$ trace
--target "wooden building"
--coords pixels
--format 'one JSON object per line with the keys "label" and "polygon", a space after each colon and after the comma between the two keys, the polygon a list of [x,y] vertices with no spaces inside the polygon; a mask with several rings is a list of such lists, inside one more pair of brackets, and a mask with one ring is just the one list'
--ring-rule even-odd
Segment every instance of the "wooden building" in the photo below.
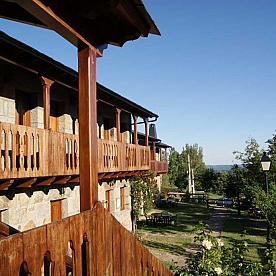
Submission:
{"label": "wooden building", "polygon": [[[129,193],[128,177],[146,172],[152,168],[159,174],[166,173],[166,161],[150,157],[156,156],[156,147],[149,144],[148,122],[157,119],[157,115],[97,83],[95,75],[96,57],[102,56],[102,50],[108,44],[122,46],[126,41],[150,34],[159,34],[158,29],[147,12],[141,0],[95,1],[82,0],[78,1],[28,0],[3,1],[0,4],[0,16],[5,18],[52,29],[74,44],[78,49],[79,68],[77,73],[72,70],[1,32],[0,37],[0,139],[1,150],[0,171],[0,219],[5,223],[0,223],[0,275],[138,275],[146,273],[150,275],[170,275],[172,274],[147,251],[118,220],[127,227],[127,223],[122,220],[130,210],[130,203],[125,195]],[[138,119],[146,125],[143,143],[139,143],[137,127]]]}

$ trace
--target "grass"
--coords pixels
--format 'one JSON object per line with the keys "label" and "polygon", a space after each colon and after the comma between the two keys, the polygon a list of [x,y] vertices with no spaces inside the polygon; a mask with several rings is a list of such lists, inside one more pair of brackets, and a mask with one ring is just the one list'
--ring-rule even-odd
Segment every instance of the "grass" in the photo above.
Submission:
{"label": "grass", "polygon": [[149,213],[160,212],[169,212],[175,215],[177,215],[178,221],[176,225],[170,225],[166,226],[160,225],[146,225],[144,220],[138,222],[138,233],[144,246],[150,249],[157,250],[178,255],[184,254],[187,247],[193,242],[194,232],[193,233],[194,228],[198,223],[200,221],[209,219],[211,210],[206,208],[206,204],[181,203],[183,202],[179,203],[177,208],[169,208],[165,206],[160,208],[156,208],[152,209]]}
{"label": "grass", "polygon": [[[142,243],[148,248],[163,252],[182,255],[193,240],[194,234],[193,230],[199,221],[206,221],[208,220],[213,209],[207,209],[206,204],[200,203],[184,202],[180,202],[177,208],[168,208],[164,207],[152,209],[149,213],[156,212],[161,212],[165,211],[173,214],[177,214],[178,218],[178,222],[176,225],[162,226],[154,226],[146,225],[144,221],[138,221],[138,234],[141,238]],[[228,208],[228,217],[222,229],[221,237],[225,243],[226,246],[233,245],[235,241],[246,240],[248,244],[248,251],[245,255],[246,260],[249,260],[255,262],[264,262],[264,255],[266,247],[266,225],[264,220],[252,218],[247,216],[247,213],[243,212],[241,218],[237,214],[237,210]],[[246,230],[246,234],[242,239],[241,235]]]}
{"label": "grass", "polygon": [[236,213],[233,213],[233,210],[228,210],[231,215],[226,221],[224,225],[221,233],[221,237],[224,241],[226,246],[229,245],[233,245],[235,241],[245,240],[248,244],[248,252],[245,253],[245,259],[255,262],[264,262],[265,251],[266,247],[266,223],[264,220],[252,218],[247,216],[238,217]]}

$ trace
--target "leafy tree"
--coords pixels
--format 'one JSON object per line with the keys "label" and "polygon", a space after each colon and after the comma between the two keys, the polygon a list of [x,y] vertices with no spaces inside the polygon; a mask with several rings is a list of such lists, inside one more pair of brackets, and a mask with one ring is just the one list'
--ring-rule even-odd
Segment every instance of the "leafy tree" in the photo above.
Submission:
{"label": "leafy tree", "polygon": [[212,192],[214,191],[213,187],[215,187],[215,184],[217,180],[217,175],[216,171],[212,168],[206,168],[201,175],[201,181],[202,189],[207,192]]}
{"label": "leafy tree", "polygon": [[169,157],[168,172],[169,180],[171,184],[175,185],[176,180],[178,176],[178,163],[179,153],[174,149],[176,148],[171,148],[170,150]]}
{"label": "leafy tree", "polygon": [[243,152],[234,151],[233,153],[237,156],[234,157],[242,163],[242,169],[239,174],[239,182],[242,183],[241,187],[241,191],[250,201],[254,200],[254,196],[257,191],[263,190],[264,178],[260,162],[261,157],[264,150],[260,148],[259,144],[257,142],[254,138],[251,138],[245,142],[246,144],[245,151]]}
{"label": "leafy tree", "polygon": [[176,186],[184,188],[186,188],[188,184],[188,154],[190,157],[191,169],[193,169],[194,173],[195,188],[198,189],[202,189],[201,176],[205,171],[206,169],[205,163],[203,161],[203,149],[196,144],[192,145],[186,144],[179,156],[178,177],[177,181],[176,182]]}

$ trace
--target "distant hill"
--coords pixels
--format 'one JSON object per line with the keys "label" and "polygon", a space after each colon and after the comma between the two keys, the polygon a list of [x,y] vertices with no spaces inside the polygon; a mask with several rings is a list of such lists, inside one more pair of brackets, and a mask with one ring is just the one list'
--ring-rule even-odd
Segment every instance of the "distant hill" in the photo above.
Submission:
{"label": "distant hill", "polygon": [[212,168],[216,171],[227,171],[225,172],[231,171],[232,165],[206,165],[207,168]]}

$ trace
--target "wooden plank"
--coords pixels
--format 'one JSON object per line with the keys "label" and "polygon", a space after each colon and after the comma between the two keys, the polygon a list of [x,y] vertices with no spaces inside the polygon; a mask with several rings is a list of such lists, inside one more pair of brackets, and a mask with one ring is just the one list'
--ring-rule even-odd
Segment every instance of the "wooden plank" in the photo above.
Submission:
{"label": "wooden plank", "polygon": [[94,231],[93,236],[93,247],[94,247],[93,251],[95,255],[96,259],[96,275],[105,275],[105,274],[108,269],[108,265],[106,262],[105,254],[107,253],[103,249],[107,248],[106,247],[105,234],[105,219],[106,219],[104,215],[105,214],[104,209],[101,203],[97,202],[95,205],[95,213],[93,217],[93,227]]}
{"label": "wooden plank", "polygon": [[107,265],[106,271],[106,275],[114,275],[113,272],[113,261],[114,261],[112,253],[112,247],[113,243],[112,240],[113,234],[112,236],[114,221],[115,223],[115,218],[105,209],[103,208],[105,220],[105,234],[104,232],[105,238],[105,253],[106,251],[105,258],[106,259],[105,261]]}
{"label": "wooden plank", "polygon": [[66,259],[66,254],[68,250],[68,242],[70,241],[69,230],[69,218],[65,218],[67,219],[50,224],[46,225],[47,229],[47,247],[50,252],[52,260],[54,263],[54,276],[59,275],[66,275],[66,265],[65,267]]}
{"label": "wooden plank", "polygon": [[32,274],[30,275],[41,275],[41,269],[44,269],[44,256],[46,252],[47,248],[46,241],[46,226],[41,227],[37,228],[22,233],[24,244],[23,259],[27,262],[29,270]]}
{"label": "wooden plank", "polygon": [[121,271],[122,263],[123,259],[122,261],[121,248],[120,241],[121,237],[121,233],[120,231],[122,226],[118,223],[120,222],[114,220],[113,226],[112,239],[112,256],[113,264],[112,262],[113,274],[115,276],[120,276],[122,275]]}
{"label": "wooden plank", "polygon": [[[86,256],[86,271],[82,271],[82,275],[85,276],[97,276],[97,266],[96,268],[97,261],[96,250],[95,252],[94,242],[96,242],[94,237],[95,233],[94,220],[96,221],[97,220],[96,213],[95,209],[91,210],[93,211],[89,210],[83,213],[84,215],[84,222],[85,220],[84,228],[84,237],[86,238],[87,242],[82,244],[83,248],[85,248]],[[84,262],[84,257],[82,261]]]}
{"label": "wooden plank", "polygon": [[82,248],[83,240],[84,228],[84,224],[87,223],[84,219],[84,213],[81,213],[81,214],[73,216],[69,218],[69,236],[71,241],[72,239],[74,246],[75,250],[73,258],[73,275],[82,275],[87,276],[89,275],[85,275],[82,271]]}
{"label": "wooden plank", "polygon": [[10,238],[5,238],[1,240],[0,241],[0,275],[19,275],[19,270],[20,266],[24,259],[23,258],[23,257],[22,233],[15,235]]}

